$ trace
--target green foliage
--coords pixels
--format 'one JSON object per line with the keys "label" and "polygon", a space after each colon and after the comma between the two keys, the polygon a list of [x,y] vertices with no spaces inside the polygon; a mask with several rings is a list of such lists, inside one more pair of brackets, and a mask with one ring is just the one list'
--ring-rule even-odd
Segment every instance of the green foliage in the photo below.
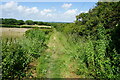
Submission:
{"label": "green foliage", "polygon": [[[71,59],[76,61],[78,66],[78,70],[77,68],[76,73],[78,75],[83,75],[87,78],[119,78],[119,74],[117,69],[119,69],[118,66],[119,68],[118,64],[117,66],[114,65],[114,68],[112,62],[115,60],[111,60],[111,56],[106,55],[107,53],[107,51],[106,51],[109,44],[110,40],[107,40],[107,36],[105,34],[106,32],[104,27],[102,27],[102,24],[99,24],[98,27],[96,37],[97,40],[94,40],[93,37],[89,36],[87,38],[83,37],[81,37],[78,39],[77,40],[73,38],[77,38],[75,36],[75,35],[72,37],[71,35],[70,37],[68,41],[69,41],[70,45],[70,50],[67,50],[67,54],[68,52],[71,56]],[[117,55],[113,57],[117,59],[114,63],[119,63],[119,60]]]}
{"label": "green foliage", "polygon": [[[103,23],[104,28],[105,26],[106,31],[108,31],[108,29],[114,29],[115,26],[117,26],[115,25],[119,23],[120,16],[118,15],[120,15],[119,10],[120,12],[119,8],[120,10],[120,2],[105,2],[107,3],[102,2],[98,2],[94,8],[90,10],[89,11],[88,13],[84,13],[80,14],[77,16],[76,15],[76,19],[75,23],[77,26],[78,24],[80,28],[82,24],[83,25],[87,27],[84,28],[86,29],[82,31],[82,34],[86,34],[86,33],[88,34],[95,35],[96,31],[96,28],[99,23]],[[112,32],[108,32],[106,33],[110,33]]]}
{"label": "green foliage", "polygon": [[119,30],[120,24],[119,26],[120,20],[119,22],[120,15],[119,17],[120,6],[120,2],[107,2],[105,3],[99,2],[96,4],[97,6],[90,10],[89,11],[88,13],[82,13],[77,16],[76,17],[75,25],[74,23],[66,24],[60,24],[55,26],[56,29],[61,32],[67,35],[68,41],[70,45],[70,50],[67,50],[67,53],[71,54],[72,57],[71,58],[77,62],[78,68],[76,71],[76,74],[81,75],[85,75],[85,77],[90,78],[114,78],[119,79],[120,75],[120,59],[119,55],[120,51],[119,43],[120,41],[119,32],[120,28]]}
{"label": "green foliage", "polygon": [[48,69],[49,69],[49,66],[48,66],[50,62],[49,59],[50,61],[50,55],[51,57],[50,53],[44,53],[46,54],[42,54],[40,58],[38,59],[39,63],[39,65],[38,63],[36,70],[37,68],[37,75],[38,73],[37,77],[40,78],[46,78],[46,74]]}
{"label": "green foliage", "polygon": [[17,25],[21,25],[25,24],[23,20],[17,20]]}
{"label": "green foliage", "polygon": [[39,29],[33,29],[26,31],[25,35],[27,39],[28,38],[30,40],[30,44],[26,44],[25,42],[26,46],[29,46],[27,47],[26,47],[29,52],[35,57],[38,58],[41,54],[47,47],[47,46],[45,42],[46,39],[47,41],[47,38],[45,34],[45,32],[44,32]]}
{"label": "green foliage", "polygon": [[[5,25],[10,25],[6,27],[11,27],[13,24],[14,27],[20,25],[25,25],[23,24],[30,25],[44,25],[49,26],[54,25],[52,23],[39,21],[25,20],[27,21],[13,19],[12,18],[6,19],[8,18],[3,19],[5,18],[0,18],[0,24]],[[21,27],[26,27],[27,28],[28,27],[29,29],[29,26],[23,26]],[[2,26],[5,27],[7,26]]]}
{"label": "green foliage", "polygon": [[18,25],[14,25],[2,24],[1,27],[5,27],[14,28],[20,28],[20,26]]}
{"label": "green foliage", "polygon": [[0,24],[4,23],[3,22],[2,23],[3,19],[4,18],[0,18]]}
{"label": "green foliage", "polygon": [[27,20],[24,22],[28,25],[34,25],[34,22],[31,20]]}
{"label": "green foliage", "polygon": [[2,22],[3,24],[16,25],[17,24],[17,20],[15,19],[9,18],[11,19],[3,19]]}
{"label": "green foliage", "polygon": [[21,44],[20,46],[20,42],[15,39],[10,38],[12,39],[10,39],[6,38],[8,39],[3,39],[2,42],[2,78],[4,79],[8,78],[6,79],[11,79],[24,77],[26,77],[21,74],[25,74],[24,71],[27,67],[28,63],[30,62],[32,58],[31,59],[29,53],[24,50],[22,46]]}
{"label": "green foliage", "polygon": [[36,39],[41,41],[45,41],[45,34],[42,30],[38,29],[32,29],[27,31],[26,30],[25,35],[26,37],[32,39]]}
{"label": "green foliage", "polygon": [[21,24],[20,28],[36,28],[38,27],[28,26],[22,26]]}
{"label": "green foliage", "polygon": [[42,55],[44,51],[47,47],[45,41],[46,39],[47,41],[47,38],[44,31],[42,31],[39,29],[30,29],[32,30],[28,30],[25,35],[26,38],[22,37],[24,38],[17,40],[19,39],[15,39],[11,38],[12,39],[7,38],[2,40],[2,67],[3,71],[2,73],[3,79],[15,79],[15,78],[19,79],[27,76],[26,71],[28,67],[28,65],[33,59],[37,59],[38,58]]}

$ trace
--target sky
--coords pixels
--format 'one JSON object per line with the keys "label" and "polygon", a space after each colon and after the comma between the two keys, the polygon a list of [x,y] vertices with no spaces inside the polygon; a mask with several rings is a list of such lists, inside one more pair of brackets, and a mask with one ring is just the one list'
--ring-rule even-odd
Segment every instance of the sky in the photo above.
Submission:
{"label": "sky", "polygon": [[0,18],[14,18],[20,20],[32,20],[36,21],[53,22],[74,22],[76,18],[75,19],[76,15],[77,15],[81,13],[87,13],[89,10],[90,9],[94,8],[96,4],[95,3],[97,2],[25,2],[13,1],[5,0],[5,1],[0,3],[0,8],[1,12],[0,14]]}
{"label": "sky", "polygon": [[[20,2],[97,2],[99,0],[13,0],[11,1]],[[3,2],[7,2],[12,0],[0,0]],[[109,1],[111,0],[107,0]]]}

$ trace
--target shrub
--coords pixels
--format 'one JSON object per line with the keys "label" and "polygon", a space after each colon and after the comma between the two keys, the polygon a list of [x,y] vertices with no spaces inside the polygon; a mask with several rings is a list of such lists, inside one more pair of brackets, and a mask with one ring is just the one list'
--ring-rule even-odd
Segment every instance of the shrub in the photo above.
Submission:
{"label": "shrub", "polygon": [[36,58],[40,56],[43,51],[47,48],[47,46],[45,42],[46,41],[46,37],[45,32],[44,32],[39,29],[32,29],[27,31],[26,30],[25,37],[29,39],[29,43],[31,44],[27,44],[25,43],[28,47],[29,48],[26,47],[31,54],[35,57],[36,57]]}
{"label": "shrub", "polygon": [[31,60],[30,56],[28,56],[29,54],[28,52],[24,51],[23,47],[19,44],[19,42],[14,39],[9,39],[11,40],[7,39],[4,39],[2,42],[2,75],[3,79],[11,79],[25,77],[25,73],[24,71],[27,67],[28,64]]}

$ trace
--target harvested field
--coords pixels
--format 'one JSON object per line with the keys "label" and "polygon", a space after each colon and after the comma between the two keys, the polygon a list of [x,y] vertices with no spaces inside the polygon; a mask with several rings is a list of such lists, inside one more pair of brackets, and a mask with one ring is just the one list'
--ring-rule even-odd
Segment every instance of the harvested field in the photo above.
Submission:
{"label": "harvested field", "polygon": [[37,27],[41,27],[52,28],[51,26],[40,25]]}
{"label": "harvested field", "polygon": [[23,26],[27,26],[25,27],[29,26],[42,28],[52,28],[52,26],[40,25],[20,25]]}
{"label": "harvested field", "polygon": [[25,32],[26,31],[31,28],[5,28],[1,27],[0,30],[0,37],[14,37],[12,38],[22,37]]}

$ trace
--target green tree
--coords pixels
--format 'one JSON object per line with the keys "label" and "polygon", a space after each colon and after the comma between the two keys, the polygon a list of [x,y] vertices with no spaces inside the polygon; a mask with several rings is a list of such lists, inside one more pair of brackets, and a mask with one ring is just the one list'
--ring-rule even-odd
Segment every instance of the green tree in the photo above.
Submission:
{"label": "green tree", "polygon": [[17,20],[17,24],[20,25],[21,25],[25,24],[23,20]]}
{"label": "green tree", "polygon": [[28,25],[34,25],[34,22],[31,20],[27,20],[24,22]]}
{"label": "green tree", "polygon": [[40,25],[44,25],[44,23],[43,22],[39,22],[36,24]]}
{"label": "green tree", "polygon": [[38,24],[38,21],[34,21],[34,24]]}
{"label": "green tree", "polygon": [[4,24],[15,25],[17,24],[17,20],[15,19],[9,18],[11,19],[4,19]]}

